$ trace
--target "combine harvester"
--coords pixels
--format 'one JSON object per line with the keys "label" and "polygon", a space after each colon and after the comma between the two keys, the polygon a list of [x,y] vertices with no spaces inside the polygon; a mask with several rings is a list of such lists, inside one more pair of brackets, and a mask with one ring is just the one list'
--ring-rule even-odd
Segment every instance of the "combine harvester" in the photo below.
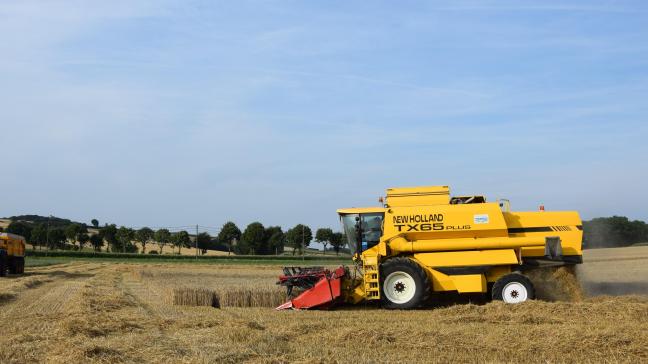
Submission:
{"label": "combine harvester", "polygon": [[582,263],[582,223],[577,211],[545,212],[542,206],[538,212],[511,212],[508,199],[490,203],[482,196],[464,196],[450,197],[449,186],[390,188],[382,207],[338,209],[355,265],[352,269],[343,266],[331,271],[320,267],[302,268],[285,268],[277,283],[287,287],[289,297],[295,286],[303,292],[276,309],[300,309],[327,308],[340,303],[356,304],[362,302],[379,301],[385,309],[409,309],[423,306],[434,292],[483,293],[490,291],[493,299],[511,303],[518,303],[535,298],[533,283],[523,274],[529,269]]}

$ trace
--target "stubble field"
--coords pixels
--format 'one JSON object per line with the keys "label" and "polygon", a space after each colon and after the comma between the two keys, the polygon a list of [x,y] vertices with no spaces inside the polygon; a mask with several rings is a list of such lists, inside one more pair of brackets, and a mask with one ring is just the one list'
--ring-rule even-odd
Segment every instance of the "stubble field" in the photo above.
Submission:
{"label": "stubble field", "polygon": [[[268,307],[234,307],[238,305],[268,306],[282,300],[282,292],[273,284],[281,270],[279,266],[163,264],[127,264],[80,262],[28,269],[26,275],[0,279],[0,313],[3,322],[0,338],[0,362],[197,362],[300,362],[304,363],[335,362],[579,362],[644,362],[648,360],[648,295],[648,247],[587,251],[584,265],[578,267],[577,274],[584,289],[583,294],[572,294],[571,290],[555,291],[570,286],[561,271],[553,274],[560,284],[545,284],[539,287],[544,299],[517,305],[464,303],[414,311],[387,311],[372,307],[349,307],[328,311],[276,311]],[[221,297],[221,308],[181,306],[173,304],[174,289],[203,288],[216,291]],[[235,298],[247,292],[262,292],[242,303]]]}

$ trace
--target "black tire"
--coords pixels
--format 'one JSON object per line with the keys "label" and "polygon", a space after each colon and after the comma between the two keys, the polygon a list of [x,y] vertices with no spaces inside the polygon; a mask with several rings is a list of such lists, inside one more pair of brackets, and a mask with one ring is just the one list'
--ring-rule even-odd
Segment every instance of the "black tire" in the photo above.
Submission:
{"label": "black tire", "polygon": [[24,270],[25,258],[23,257],[17,257],[16,260],[16,270],[18,274],[24,274]]}
{"label": "black tire", "polygon": [[0,277],[5,277],[7,276],[8,264],[8,259],[7,252],[4,250],[0,250]]}
{"label": "black tire", "polygon": [[[421,266],[412,260],[407,258],[391,258],[380,265],[380,275],[381,299],[382,307],[388,309],[411,309],[419,307],[428,301],[432,291],[432,285],[428,276]],[[415,292],[407,294],[407,290],[412,288],[405,285],[403,281],[399,280],[399,276],[409,281],[409,286],[413,283]],[[398,301],[396,296],[405,292],[404,301]]]}
{"label": "black tire", "polygon": [[[531,281],[525,276],[519,273],[512,273],[503,276],[495,282],[492,288],[492,299],[503,301],[507,303],[520,303],[529,300],[535,299],[535,290]],[[510,287],[507,292],[506,293],[507,287]]]}
{"label": "black tire", "polygon": [[15,274],[18,272],[17,269],[17,258],[13,256],[8,256],[8,268],[9,274]]}

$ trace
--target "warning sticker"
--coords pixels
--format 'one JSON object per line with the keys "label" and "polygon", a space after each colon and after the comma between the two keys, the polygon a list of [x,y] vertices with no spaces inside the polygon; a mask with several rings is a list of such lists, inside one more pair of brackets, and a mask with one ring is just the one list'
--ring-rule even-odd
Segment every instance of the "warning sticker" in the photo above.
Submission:
{"label": "warning sticker", "polygon": [[475,215],[474,216],[474,224],[488,224],[489,222],[489,215],[487,214],[477,214]]}

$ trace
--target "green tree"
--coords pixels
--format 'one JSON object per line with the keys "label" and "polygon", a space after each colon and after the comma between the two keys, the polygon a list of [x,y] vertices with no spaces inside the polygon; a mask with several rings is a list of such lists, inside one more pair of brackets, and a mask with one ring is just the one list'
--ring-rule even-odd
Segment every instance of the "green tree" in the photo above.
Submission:
{"label": "green tree", "polygon": [[187,247],[187,248],[191,246],[191,239],[187,231],[181,231],[172,235],[172,241],[175,246],[178,247],[178,254],[181,254],[181,251],[182,247]]}
{"label": "green tree", "polygon": [[66,237],[65,232],[63,228],[51,228],[49,232],[47,240],[49,249],[63,248],[65,245]]}
{"label": "green tree", "polygon": [[135,237],[135,231],[132,229],[127,227],[121,226],[117,231],[116,236],[118,243],[122,253],[130,252],[137,249],[132,243],[132,239],[133,241]]}
{"label": "green tree", "polygon": [[331,235],[331,239],[330,241],[331,245],[336,253],[336,255],[339,255],[340,249],[345,245],[346,239],[345,241],[345,237],[344,233],[336,232]]}
{"label": "green tree", "polygon": [[38,246],[41,247],[45,245],[47,240],[47,228],[46,224],[42,223],[38,223],[33,229],[31,233],[31,237],[30,241],[33,247],[33,249],[36,249],[36,245],[40,245]]}
{"label": "green tree", "polygon": [[119,243],[117,237],[117,232],[118,230],[115,224],[109,224],[111,225],[106,224],[100,231],[102,238],[108,245],[108,246],[112,252],[119,252]]}
{"label": "green tree", "polygon": [[198,249],[200,249],[202,254],[204,254],[208,251],[206,250],[211,248],[211,243],[212,239],[210,235],[206,232],[202,232],[197,235],[197,245]]}
{"label": "green tree", "polygon": [[285,234],[285,243],[292,248],[292,255],[295,255],[295,253],[298,249],[299,243],[297,243],[296,232],[295,234],[294,228],[290,228]]}
{"label": "green tree", "polygon": [[637,220],[631,222],[626,216],[614,216],[610,217],[602,217],[583,222],[583,234],[584,232],[583,243],[584,247],[589,248],[622,247],[642,242],[648,242],[648,226],[645,222]]}
{"label": "green tree", "polygon": [[73,224],[68,225],[65,229],[65,235],[70,244],[75,244],[79,235],[82,231],[82,228],[80,224],[73,223],[75,224]]}
{"label": "green tree", "polygon": [[315,240],[316,241],[324,245],[324,253],[326,252],[326,248],[327,246],[331,241],[331,240],[333,233],[332,229],[328,228],[320,228],[316,231]]}
{"label": "green tree", "polygon": [[7,233],[15,234],[24,237],[26,241],[30,241],[31,237],[32,227],[28,223],[20,221],[12,221],[8,226],[6,230]]}
{"label": "green tree", "polygon": [[99,221],[97,219],[93,219],[92,218],[91,223],[94,228],[98,228],[99,224]]}
{"label": "green tree", "polygon": [[93,234],[91,235],[90,236],[90,243],[93,247],[95,251],[100,251],[102,246],[104,245],[104,242],[102,237],[101,234]]}
{"label": "green tree", "polygon": [[161,253],[162,255],[164,246],[169,244],[171,241],[171,234],[168,229],[160,229],[155,232],[154,239],[157,243],[160,249],[160,255]]}
{"label": "green tree", "polygon": [[241,233],[240,229],[236,225],[236,224],[230,221],[224,224],[219,233],[216,239],[218,242],[227,246],[230,253],[234,247],[235,248],[238,250],[238,245],[235,247],[233,246],[234,242],[238,243],[241,239]]}
{"label": "green tree", "polygon": [[272,226],[265,229],[265,237],[267,242],[266,245],[268,249],[268,254],[278,254],[283,253],[284,249],[284,245],[285,237],[281,227],[277,226]]}
{"label": "green tree", "polygon": [[302,224],[298,224],[293,228],[288,231],[286,235],[286,241],[293,249],[293,256],[297,250],[301,254],[303,254],[303,250],[309,245],[313,237],[311,229],[307,226]]}
{"label": "green tree", "polygon": [[244,254],[260,254],[264,250],[265,236],[265,229],[260,222],[253,222],[248,225],[245,230],[241,236],[240,246],[241,246],[240,251]]}
{"label": "green tree", "polygon": [[146,245],[149,241],[153,239],[154,235],[154,231],[148,227],[144,227],[140,229],[135,233],[135,240],[141,244],[142,246],[142,254],[146,253]]}
{"label": "green tree", "polygon": [[82,250],[84,245],[90,240],[90,238],[87,233],[80,233],[77,237],[77,238],[79,245],[79,250]]}

